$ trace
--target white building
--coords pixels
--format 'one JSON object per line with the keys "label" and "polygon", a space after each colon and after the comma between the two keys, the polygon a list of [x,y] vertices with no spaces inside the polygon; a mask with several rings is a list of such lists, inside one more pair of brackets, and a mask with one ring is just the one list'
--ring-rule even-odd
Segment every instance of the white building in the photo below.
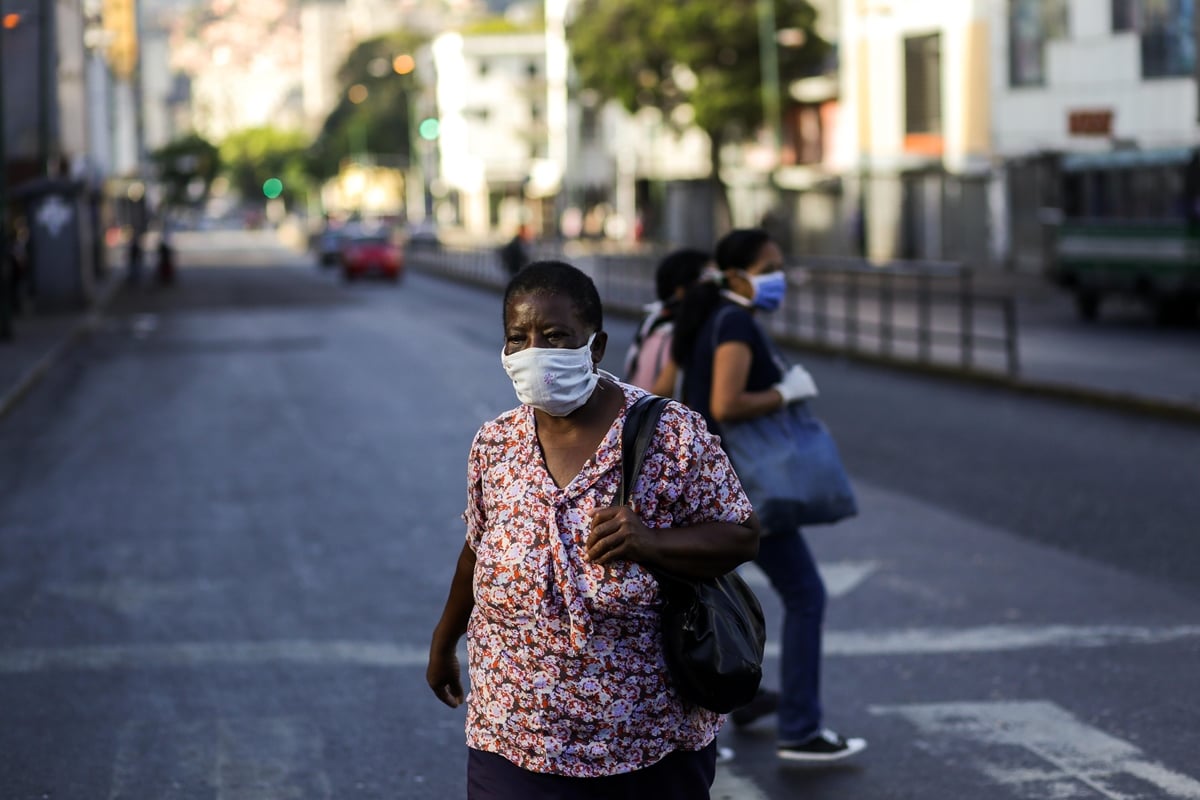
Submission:
{"label": "white building", "polygon": [[302,98],[306,129],[315,133],[338,102],[339,88],[337,73],[351,49],[353,42],[345,0],[312,0],[301,7],[300,15],[302,66]]}
{"label": "white building", "polygon": [[1148,150],[1195,145],[1198,141],[1195,63],[1194,3],[1189,0],[1153,4],[1122,0],[996,0],[990,10],[991,50],[992,144],[998,165],[992,228],[995,257],[1017,269],[1036,273],[1044,268],[1051,232],[1045,210],[1058,205],[1056,180],[1058,158],[1061,154],[1115,150]]}
{"label": "white building", "polygon": [[[1136,4],[1127,0],[1020,0],[993,4],[991,26],[995,33],[992,53],[993,151],[1003,158],[1045,151],[1092,151],[1132,145],[1143,149],[1195,143],[1197,131],[1197,96],[1194,75],[1195,41],[1190,19],[1179,11],[1166,10],[1158,17],[1148,10],[1135,14]],[[1177,5],[1191,8],[1190,2]]]}
{"label": "white building", "polygon": [[143,17],[140,29],[139,46],[142,114],[143,122],[143,142],[146,153],[153,153],[184,132],[177,129],[172,112],[171,97],[175,90],[175,76],[170,63],[170,31],[165,18],[158,16]]}
{"label": "white building", "polygon": [[527,217],[526,198],[550,197],[560,190],[564,166],[550,159],[550,138],[547,124],[546,39],[541,33],[465,36],[453,31],[434,38],[431,49],[436,77],[436,112],[440,125],[438,141],[440,177],[448,191],[457,192],[460,223],[471,233],[484,233],[496,226],[512,227]]}

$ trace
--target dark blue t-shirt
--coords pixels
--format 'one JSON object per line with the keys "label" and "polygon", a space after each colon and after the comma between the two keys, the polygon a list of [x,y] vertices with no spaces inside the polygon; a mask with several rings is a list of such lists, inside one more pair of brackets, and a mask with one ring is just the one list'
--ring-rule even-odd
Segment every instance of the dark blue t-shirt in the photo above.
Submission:
{"label": "dark blue t-shirt", "polygon": [[732,301],[723,300],[699,331],[689,362],[684,366],[683,399],[686,405],[703,415],[710,429],[719,434],[719,427],[712,417],[710,407],[714,352],[720,344],[731,341],[745,342],[753,354],[745,391],[766,391],[781,380],[783,375],[781,366],[776,360],[775,351],[765,333],[748,310]]}

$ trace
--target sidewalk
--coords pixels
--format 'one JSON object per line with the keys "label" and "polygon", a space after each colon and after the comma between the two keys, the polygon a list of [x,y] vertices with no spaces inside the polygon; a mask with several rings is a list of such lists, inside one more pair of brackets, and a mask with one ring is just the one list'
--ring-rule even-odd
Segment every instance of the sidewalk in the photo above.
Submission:
{"label": "sidewalk", "polygon": [[90,307],[69,312],[49,313],[28,313],[15,317],[12,323],[13,336],[10,340],[0,341],[0,420],[7,415],[71,346],[97,321],[112,298],[119,290],[124,274],[124,267],[110,267],[107,275],[98,287],[95,299]]}

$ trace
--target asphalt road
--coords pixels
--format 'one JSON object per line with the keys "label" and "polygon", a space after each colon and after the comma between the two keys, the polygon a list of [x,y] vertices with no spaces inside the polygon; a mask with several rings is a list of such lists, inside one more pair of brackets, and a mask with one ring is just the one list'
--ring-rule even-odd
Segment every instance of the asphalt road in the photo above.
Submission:
{"label": "asphalt road", "polygon": [[[466,451],[478,424],[515,404],[500,364],[499,303],[495,294],[414,274],[402,284],[340,284],[332,275],[277,252],[242,252],[234,244],[186,259],[178,287],[121,295],[99,330],[53,371],[0,426],[0,798],[444,798],[464,796],[463,713],[442,707],[423,684],[425,650],[461,541]],[[871,741],[854,765],[824,770],[781,768],[773,759],[771,723],[721,736],[738,754],[719,774],[715,798],[1200,798],[1200,523],[1200,430],[838,361],[806,361],[823,390],[815,409],[833,428],[862,497],[858,519],[808,533],[832,592],[826,639],[825,700],[829,725]],[[609,366],[618,365],[633,323],[612,318]],[[777,626],[780,609],[765,588],[767,616]],[[767,679],[777,677],[773,644]]]}

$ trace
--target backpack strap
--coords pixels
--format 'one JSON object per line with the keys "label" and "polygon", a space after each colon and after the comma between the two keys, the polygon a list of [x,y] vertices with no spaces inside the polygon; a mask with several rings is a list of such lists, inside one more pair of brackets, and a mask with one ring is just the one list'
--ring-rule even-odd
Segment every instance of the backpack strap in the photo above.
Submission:
{"label": "backpack strap", "polygon": [[637,476],[640,472],[645,453],[653,437],[658,419],[670,399],[650,394],[638,398],[628,409],[622,432],[622,482],[615,504],[624,505],[629,502]]}

